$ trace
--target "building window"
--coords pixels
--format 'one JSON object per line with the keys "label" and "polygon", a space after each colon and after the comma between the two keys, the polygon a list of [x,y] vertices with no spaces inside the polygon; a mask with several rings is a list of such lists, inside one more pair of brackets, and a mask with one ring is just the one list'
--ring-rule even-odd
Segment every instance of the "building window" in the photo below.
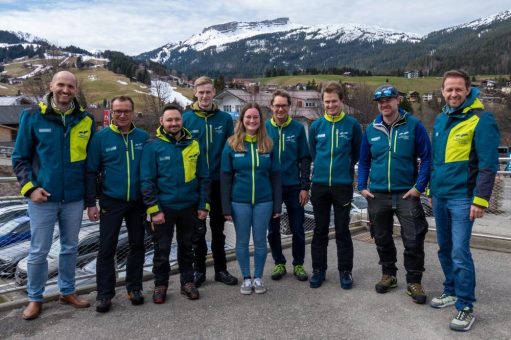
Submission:
{"label": "building window", "polygon": [[241,105],[236,105],[235,108],[235,112],[241,112]]}
{"label": "building window", "polygon": [[227,112],[231,112],[231,105],[224,105],[223,107],[223,111]]}
{"label": "building window", "polygon": [[305,107],[316,107],[316,102],[305,102]]}

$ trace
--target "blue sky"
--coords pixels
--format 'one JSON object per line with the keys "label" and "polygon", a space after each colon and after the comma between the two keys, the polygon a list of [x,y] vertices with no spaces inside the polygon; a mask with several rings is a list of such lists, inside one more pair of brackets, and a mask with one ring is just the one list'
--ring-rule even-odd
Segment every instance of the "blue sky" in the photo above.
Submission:
{"label": "blue sky", "polygon": [[182,41],[212,25],[233,21],[254,21],[274,19],[280,17],[289,17],[292,23],[306,25],[356,23],[394,29],[399,31],[422,34],[460,24],[511,9],[511,5],[508,0],[468,0],[460,1],[461,7],[457,2],[441,0],[420,1],[402,0],[389,1],[331,0],[316,0],[312,1],[298,0],[277,1],[273,0],[208,0],[182,0],[170,1],[158,0],[142,1],[128,0],[122,1],[68,0],[32,1],[0,0],[0,30],[21,31],[41,37],[59,45],[76,45],[86,49],[117,50],[132,55],[151,50],[170,42]]}

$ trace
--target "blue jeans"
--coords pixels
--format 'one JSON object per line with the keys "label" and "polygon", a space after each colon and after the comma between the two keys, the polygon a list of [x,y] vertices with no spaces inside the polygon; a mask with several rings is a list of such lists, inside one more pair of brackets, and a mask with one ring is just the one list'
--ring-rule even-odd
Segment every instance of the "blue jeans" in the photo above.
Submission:
{"label": "blue jeans", "polygon": [[[304,208],[300,205],[299,196],[301,190],[299,186],[284,186],[282,189],[283,202],[285,203],[289,222],[290,229],[292,233],[292,244],[293,266],[298,265],[303,265],[304,262],[305,250],[304,217]],[[282,247],[280,229],[280,218],[273,219],[270,219],[268,234],[268,240],[272,253],[275,264],[286,264],[286,260],[282,252]]]}
{"label": "blue jeans", "polygon": [[271,217],[273,208],[273,202],[269,202],[257,203],[254,205],[247,203],[240,203],[232,202],[232,216],[236,233],[236,254],[241,272],[244,278],[251,277],[249,244],[251,229],[254,246],[254,278],[262,278],[265,263],[267,255],[267,244],[266,240],[269,221]]}
{"label": "blue jeans", "polygon": [[438,255],[441,266],[445,276],[444,289],[445,294],[457,297],[456,307],[459,311],[465,307],[472,308],[475,301],[475,270],[473,261],[470,250],[470,241],[473,222],[469,217],[472,198],[450,199],[444,199],[433,197],[433,210],[436,222],[437,240],[439,246]]}
{"label": "blue jeans", "polygon": [[47,256],[52,244],[55,223],[58,222],[59,227],[61,248],[59,256],[58,281],[58,286],[62,295],[68,295],[75,292],[75,272],[77,252],[78,236],[82,219],[84,207],[83,201],[79,201],[68,203],[58,203],[54,202],[36,203],[29,201],[28,208],[30,219],[31,237],[31,241],[27,264],[27,270],[28,280],[27,287],[28,297],[30,301],[42,301],[45,287],[48,276],[48,267]]}

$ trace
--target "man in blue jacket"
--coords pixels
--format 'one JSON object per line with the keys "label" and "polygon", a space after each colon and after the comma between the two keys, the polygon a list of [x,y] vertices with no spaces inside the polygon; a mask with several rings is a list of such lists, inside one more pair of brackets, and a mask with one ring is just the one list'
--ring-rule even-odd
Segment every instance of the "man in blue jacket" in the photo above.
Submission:
{"label": "man in blue jacket", "polygon": [[[203,76],[194,81],[194,94],[197,99],[192,105],[191,109],[183,114],[183,125],[199,142],[201,151],[205,157],[211,180],[211,209],[210,213],[211,245],[211,250],[214,258],[215,280],[228,285],[236,285],[239,281],[227,271],[226,262],[224,229],[225,219],[222,212],[220,185],[220,165],[223,149],[227,140],[233,133],[233,124],[232,117],[226,112],[219,110],[213,100],[216,92],[212,81],[209,77]],[[206,222],[198,226],[197,238],[194,242],[194,250],[195,254],[194,267],[195,284],[198,288],[206,279],[206,266],[205,262],[208,249],[205,237],[206,233]]]}
{"label": "man in blue jacket", "polygon": [[[144,238],[145,230],[143,224],[145,216],[145,211],[140,192],[139,167],[143,148],[149,136],[147,132],[135,127],[133,123],[134,113],[134,104],[132,98],[125,96],[118,96],[111,99],[111,122],[109,126],[95,134],[92,140],[87,161],[86,202],[88,216],[91,221],[97,221],[100,217],[100,239],[96,270],[97,290],[97,300],[96,311],[102,313],[108,312],[111,306],[111,300],[115,294],[115,285],[116,279],[114,260],[116,253],[117,243],[122,221],[125,220],[129,241],[129,250],[126,273],[126,286],[129,298],[134,306],[143,304],[142,286],[143,266],[145,257],[144,248]],[[96,205],[96,185],[101,177],[100,214]]]}
{"label": "man in blue jacket", "polygon": [[[393,216],[396,215],[401,225],[401,232],[404,248],[404,265],[406,270],[407,292],[417,304],[425,304],[426,298],[421,282],[424,270],[424,240],[428,226],[420,200],[420,195],[425,189],[429,180],[431,159],[431,144],[426,130],[420,121],[403,110],[399,109],[399,95],[397,89],[390,85],[382,85],[375,90],[373,100],[378,103],[379,114],[367,128],[362,141],[358,171],[358,190],[367,199],[371,233],[375,241],[382,269],[382,277],[375,287],[377,293],[385,293],[397,286],[396,271],[396,249],[393,238]],[[420,158],[420,167],[416,160]]]}
{"label": "man in blue jacket", "polygon": [[333,205],[336,243],[337,247],[338,266],[341,288],[351,290],[353,282],[352,274],[353,260],[353,245],[349,227],[351,202],[353,195],[354,165],[358,163],[362,130],[357,120],[343,111],[343,104],[344,94],[340,84],[332,81],[324,85],[321,93],[325,112],[324,116],[315,121],[311,126],[309,132],[309,141],[314,167],[312,179],[311,196],[316,226],[315,225],[311,247],[313,273],[309,281],[311,289],[320,287],[325,279],[327,264],[327,251],[331,209]]}
{"label": "man in blue jacket", "polygon": [[156,132],[156,138],[148,143],[144,148],[141,163],[141,187],[144,203],[148,206],[147,213],[151,216],[151,220],[154,230],[154,252],[153,269],[155,284],[153,296],[153,302],[157,304],[165,303],[170,271],[169,258],[175,225],[176,230],[178,261],[180,273],[181,293],[192,300],[199,299],[199,293],[194,283],[193,266],[193,240],[198,222],[203,224],[209,212],[209,190],[210,182],[205,157],[197,142],[187,130],[183,128],[181,107],[170,105],[164,107],[160,122],[160,126]]}
{"label": "man in blue jacket", "polygon": [[[306,281],[308,276],[303,266],[305,253],[304,214],[304,205],[308,202],[309,196],[311,159],[304,126],[290,117],[289,112],[291,104],[291,97],[286,91],[278,90],[273,93],[271,102],[272,118],[266,122],[266,128],[274,143],[274,148],[278,148],[278,159],[281,166],[282,177],[282,195],[286,208],[290,228],[292,235],[293,274],[299,281]],[[268,234],[268,239],[275,264],[271,278],[279,281],[286,273],[286,260],[282,252],[280,228],[280,218],[270,219]]]}
{"label": "man in blue jacket", "polygon": [[78,91],[76,77],[68,71],[62,71],[55,74],[50,84],[50,91],[36,107],[25,110],[21,115],[18,134],[12,158],[13,168],[21,187],[21,194],[29,198],[28,209],[30,217],[31,241],[27,265],[28,277],[27,288],[29,303],[22,316],[25,320],[36,319],[42,311],[43,294],[48,276],[47,256],[52,244],[55,222],[59,224],[61,248],[59,258],[59,269],[58,286],[61,292],[60,301],[78,308],[85,308],[90,306],[89,302],[77,296],[75,292],[75,272],[77,252],[78,235],[81,224],[84,206],[84,195],[87,149],[95,128],[93,117],[81,107],[75,97]]}
{"label": "man in blue jacket", "polygon": [[443,293],[430,301],[433,308],[443,308],[454,304],[457,310],[457,314],[450,324],[450,328],[457,331],[468,331],[474,322],[473,305],[475,301],[475,269],[470,250],[470,242],[472,227],[475,219],[483,217],[489,203],[498,167],[498,148],[500,136],[497,124],[493,115],[484,110],[484,106],[478,98],[479,90],[471,86],[470,76],[463,71],[453,70],[445,73],[443,77],[442,92],[446,105],[436,119],[434,126],[432,138],[433,161],[430,187],[436,224],[437,240],[439,247],[438,255],[445,277]]}

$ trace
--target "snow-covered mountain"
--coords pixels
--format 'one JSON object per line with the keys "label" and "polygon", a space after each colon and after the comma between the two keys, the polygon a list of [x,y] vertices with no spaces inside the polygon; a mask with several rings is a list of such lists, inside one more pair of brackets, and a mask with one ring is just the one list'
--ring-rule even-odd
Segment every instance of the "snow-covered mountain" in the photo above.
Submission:
{"label": "snow-covered mountain", "polygon": [[[511,57],[509,51],[498,51],[511,37],[511,10],[500,13],[422,36],[414,33],[407,33],[385,28],[355,24],[337,24],[313,26],[306,26],[292,23],[286,18],[257,22],[234,22],[208,27],[184,41],[177,43],[171,43],[135,57],[142,60],[152,60],[190,75],[207,74],[213,75],[246,76],[263,75],[267,69],[282,69],[289,73],[309,69],[322,70],[345,67],[379,73],[395,72],[407,68],[423,69],[427,72],[443,72],[445,67],[463,67],[477,72],[504,71],[495,69],[499,65],[507,65],[506,58]],[[470,60],[473,55],[488,55],[487,61],[477,57],[477,63]]]}
{"label": "snow-covered mountain", "polygon": [[151,52],[150,60],[164,64],[171,58],[172,52],[184,53],[191,50],[199,52],[211,48],[215,48],[216,52],[222,52],[231,44],[244,40],[253,40],[252,47],[260,46],[260,40],[256,39],[258,37],[278,34],[283,35],[281,39],[286,40],[295,40],[303,35],[305,40],[313,41],[330,40],[339,43],[348,43],[353,41],[380,42],[391,44],[398,42],[416,42],[420,41],[421,36],[417,34],[400,32],[394,30],[377,27],[354,24],[321,25],[315,26],[307,26],[291,23],[287,17],[257,22],[231,22],[206,28],[201,32],[180,43],[169,43]]}

